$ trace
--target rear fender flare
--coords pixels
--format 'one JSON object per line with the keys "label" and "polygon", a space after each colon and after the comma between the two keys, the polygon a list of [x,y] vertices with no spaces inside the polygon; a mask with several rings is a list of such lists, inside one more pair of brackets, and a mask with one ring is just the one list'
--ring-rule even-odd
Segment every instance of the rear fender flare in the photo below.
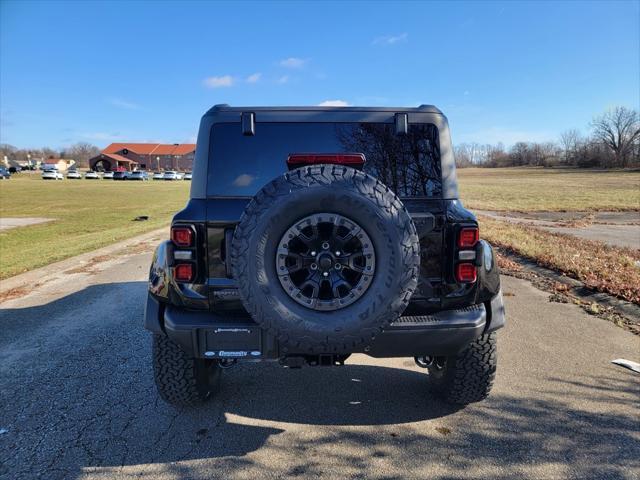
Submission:
{"label": "rear fender flare", "polygon": [[154,253],[149,273],[149,293],[158,299],[168,301],[171,282],[171,270],[169,264],[170,249],[172,248],[171,242],[167,240],[160,243],[157,247]]}
{"label": "rear fender flare", "polygon": [[487,324],[485,334],[504,327],[506,319],[498,265],[494,249],[487,241],[481,240],[476,251],[479,272],[478,277],[478,303],[484,303],[487,310]]}
{"label": "rear fender flare", "polygon": [[152,332],[159,334],[164,334],[164,306],[169,300],[169,294],[171,278],[170,275],[171,272],[168,261],[168,249],[172,247],[170,241],[164,241],[156,247],[149,272],[148,293],[144,314],[144,328]]}

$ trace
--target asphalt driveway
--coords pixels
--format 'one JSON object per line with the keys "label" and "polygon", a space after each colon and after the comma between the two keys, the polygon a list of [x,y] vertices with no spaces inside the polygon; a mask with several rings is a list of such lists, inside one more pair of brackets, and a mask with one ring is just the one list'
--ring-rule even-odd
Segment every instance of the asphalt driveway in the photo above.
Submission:
{"label": "asphalt driveway", "polygon": [[509,324],[499,335],[499,370],[494,392],[487,401],[460,409],[442,404],[429,393],[427,376],[411,359],[377,360],[364,356],[352,356],[345,367],[286,370],[274,364],[247,364],[226,371],[219,396],[202,408],[180,411],[163,403],[156,394],[151,374],[149,335],[141,328],[149,252],[117,258],[98,268],[60,272],[27,295],[0,303],[0,477],[4,479],[147,478],[159,479],[352,478],[396,479],[403,478],[529,478],[533,479],[640,478],[640,375],[609,363],[619,357],[640,361],[640,338],[568,304],[551,303],[547,295],[521,280],[502,277]]}

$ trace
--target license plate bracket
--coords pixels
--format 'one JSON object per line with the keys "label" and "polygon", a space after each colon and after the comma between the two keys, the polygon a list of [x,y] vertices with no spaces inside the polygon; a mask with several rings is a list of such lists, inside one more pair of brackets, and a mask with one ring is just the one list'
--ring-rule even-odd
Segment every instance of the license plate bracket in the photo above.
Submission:
{"label": "license plate bracket", "polygon": [[249,326],[221,326],[205,330],[204,335],[203,355],[207,358],[260,358],[262,355],[262,341],[260,328]]}

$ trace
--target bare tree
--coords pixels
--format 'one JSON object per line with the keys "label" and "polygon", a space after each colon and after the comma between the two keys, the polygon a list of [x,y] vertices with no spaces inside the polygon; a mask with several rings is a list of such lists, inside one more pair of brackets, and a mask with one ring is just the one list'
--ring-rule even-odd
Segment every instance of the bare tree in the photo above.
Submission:
{"label": "bare tree", "polygon": [[575,129],[571,129],[564,132],[560,135],[560,143],[563,149],[564,162],[569,165],[575,165],[577,158],[578,149],[582,140],[581,135],[579,131]]}
{"label": "bare tree", "polygon": [[49,147],[42,147],[40,150],[41,154],[44,159],[57,158],[59,158],[59,152]]}
{"label": "bare tree", "polygon": [[17,151],[17,148],[12,145],[8,144],[0,144],[0,163],[3,163],[5,157],[9,160],[13,160]]}
{"label": "bare tree", "polygon": [[596,140],[602,143],[612,150],[615,157],[616,166],[626,167],[629,159],[633,154],[637,143],[640,139],[640,123],[637,111],[621,106],[610,110],[602,115],[594,119],[592,123],[593,133]]}
{"label": "bare tree", "polygon": [[76,161],[76,164],[80,167],[88,167],[89,159],[97,156],[100,152],[99,148],[94,145],[84,142],[80,142],[75,144],[71,146],[66,150],[65,154]]}
{"label": "bare tree", "polygon": [[345,150],[363,153],[367,160],[365,171],[374,175],[401,196],[413,196],[417,195],[436,196],[441,193],[441,167],[439,159],[438,134],[436,127],[430,124],[412,125],[407,135],[398,136],[389,124],[364,124],[355,129],[347,125],[336,128],[337,137]]}
{"label": "bare tree", "polygon": [[468,153],[467,144],[461,144],[454,147],[454,154],[456,166],[460,168],[468,167],[472,165],[471,158]]}
{"label": "bare tree", "polygon": [[499,142],[498,144],[489,148],[487,153],[487,157],[485,165],[489,167],[500,167],[509,166],[511,162],[508,154],[507,154],[503,143]]}

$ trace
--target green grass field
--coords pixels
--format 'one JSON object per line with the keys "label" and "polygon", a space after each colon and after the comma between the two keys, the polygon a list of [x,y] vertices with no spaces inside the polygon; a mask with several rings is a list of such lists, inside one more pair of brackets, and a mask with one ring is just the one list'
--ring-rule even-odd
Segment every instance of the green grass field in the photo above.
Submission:
{"label": "green grass field", "polygon": [[[0,278],[4,278],[75,255],[93,250],[130,237],[168,225],[173,214],[187,202],[190,182],[122,182],[107,180],[83,180],[43,181],[39,175],[18,174],[8,181],[0,181],[0,217],[53,217],[55,221],[44,224],[22,227],[0,232]],[[132,221],[136,216],[149,215],[149,221]]]}
{"label": "green grass field", "polygon": [[465,206],[472,209],[511,211],[549,211],[640,210],[640,171],[608,171],[565,169],[521,168],[502,168],[496,169],[478,168],[458,169],[460,196]]}
{"label": "green grass field", "polygon": [[[42,181],[39,175],[17,174],[9,181],[0,181],[0,217],[48,217],[56,219],[51,223],[11,229],[0,233],[0,279],[79,254],[167,225],[175,212],[184,206],[188,198],[189,182],[116,182],[108,180],[88,181],[84,180]],[[565,210],[640,210],[640,172],[611,172],[575,170],[522,168],[504,169],[460,169],[459,174],[461,197],[467,208],[520,211]],[[514,234],[513,238],[501,238],[503,244],[519,251],[519,242]],[[150,220],[136,223],[133,218],[148,214]],[[485,229],[489,238],[492,232]]]}

